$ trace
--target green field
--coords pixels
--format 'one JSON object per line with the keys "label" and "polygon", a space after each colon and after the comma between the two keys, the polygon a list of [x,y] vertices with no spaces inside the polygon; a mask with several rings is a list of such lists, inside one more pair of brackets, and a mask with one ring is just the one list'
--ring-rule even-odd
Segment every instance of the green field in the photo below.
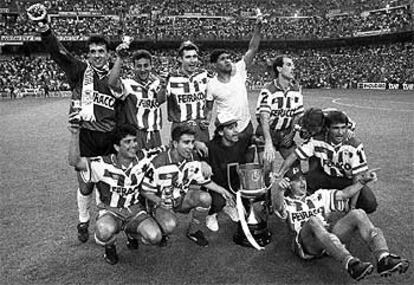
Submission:
{"label": "green field", "polygon": [[[0,102],[1,151],[0,156],[2,190],[0,202],[1,238],[1,261],[0,284],[346,284],[355,283],[343,268],[330,257],[312,261],[301,261],[290,252],[286,226],[273,215],[269,222],[274,241],[262,251],[236,246],[231,239],[236,226],[225,216],[220,217],[220,231],[216,233],[209,232],[207,236],[210,241],[209,248],[200,248],[186,238],[184,232],[188,219],[183,215],[176,233],[172,235],[168,247],[162,248],[141,245],[138,251],[130,251],[126,248],[124,235],[119,236],[118,243],[119,263],[114,266],[106,264],[102,257],[103,249],[94,243],[93,236],[86,244],[81,244],[76,238],[77,211],[76,202],[76,191],[77,185],[74,172],[67,164],[67,152],[69,133],[66,127],[69,99],[26,98],[14,101],[4,100]],[[371,216],[374,223],[384,231],[391,250],[413,261],[414,255],[414,182],[414,95],[412,91],[304,90],[305,107],[334,107],[343,110],[357,122],[357,135],[363,141],[370,166],[382,168],[379,179],[374,188],[379,204],[378,211]],[[414,284],[413,267],[404,275],[395,275],[390,279],[383,279],[374,273],[359,283],[364,284]],[[373,260],[365,245],[358,239],[351,244],[350,250],[363,260]],[[251,105],[252,114],[256,103],[257,94],[251,94]],[[168,140],[169,126],[165,126],[163,135],[165,144]]]}

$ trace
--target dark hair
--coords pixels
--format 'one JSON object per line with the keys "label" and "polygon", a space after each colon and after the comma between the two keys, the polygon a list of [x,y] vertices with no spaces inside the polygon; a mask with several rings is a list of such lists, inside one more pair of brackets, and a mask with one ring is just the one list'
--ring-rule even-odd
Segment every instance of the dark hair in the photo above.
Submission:
{"label": "dark hair", "polygon": [[102,35],[91,35],[88,40],[87,43],[88,47],[89,46],[92,44],[101,45],[105,45],[105,46],[108,52],[109,50],[109,43],[107,39]]}
{"label": "dark hair", "polygon": [[172,132],[172,140],[178,142],[179,142],[180,139],[182,135],[186,134],[187,135],[195,135],[196,133],[194,130],[189,127],[185,125],[179,125],[175,127]]}
{"label": "dark hair", "polygon": [[330,128],[329,127],[334,124],[343,124],[341,123],[348,125],[349,121],[348,116],[344,113],[340,111],[338,111],[334,110],[336,111],[331,111],[327,114],[326,119],[326,127]]}
{"label": "dark hair", "polygon": [[136,136],[137,134],[137,129],[134,125],[128,124],[124,124],[117,126],[113,133],[112,138],[113,136],[113,144],[119,146],[122,139],[129,135]]}
{"label": "dark hair", "polygon": [[216,63],[218,59],[220,56],[221,55],[225,53],[230,53],[227,50],[223,49],[216,49],[214,50],[213,50],[210,56],[210,62],[212,63]]}
{"label": "dark hair", "polygon": [[150,52],[146,50],[142,49],[135,51],[132,57],[132,61],[134,62],[142,58],[144,58],[150,60],[151,63],[152,61],[152,56]]}
{"label": "dark hair", "polygon": [[178,56],[181,57],[183,56],[183,52],[186,50],[194,50],[198,53],[199,52],[199,48],[193,42],[189,41],[183,41],[178,50]]}
{"label": "dark hair", "polygon": [[275,75],[275,77],[278,77],[279,71],[278,72],[277,67],[282,67],[284,63],[284,58],[286,58],[286,56],[282,55],[277,57],[276,57],[273,62],[272,65],[272,70],[274,71]]}

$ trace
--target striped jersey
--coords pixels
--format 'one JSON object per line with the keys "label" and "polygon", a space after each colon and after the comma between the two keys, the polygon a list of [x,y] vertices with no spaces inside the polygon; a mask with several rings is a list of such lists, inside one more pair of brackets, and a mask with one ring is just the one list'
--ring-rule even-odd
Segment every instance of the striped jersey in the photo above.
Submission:
{"label": "striped jersey", "polygon": [[158,155],[152,162],[149,169],[146,174],[143,181],[142,188],[145,191],[156,193],[158,196],[162,196],[166,190],[169,190],[175,200],[187,192],[191,184],[203,185],[208,183],[211,181],[209,177],[207,178],[203,176],[201,169],[201,162],[193,160],[185,160],[181,162],[176,162],[172,159],[171,150],[169,150]]}
{"label": "striped jersey", "polygon": [[336,199],[336,191],[320,189],[311,195],[307,196],[302,199],[296,199],[288,196],[284,198],[284,204],[281,212],[275,212],[279,217],[287,221],[288,224],[291,231],[298,235],[304,224],[313,216],[319,217],[325,226],[328,226],[326,215],[332,212],[340,212],[349,210],[347,200],[340,200]]}
{"label": "striped jersey", "polygon": [[[146,82],[138,82],[132,79],[122,79],[122,94],[117,94],[125,97],[125,101],[119,115],[125,117],[119,121],[125,121],[138,127],[138,129],[150,131],[161,130],[162,124],[162,120],[161,109],[157,99],[157,94],[161,91],[160,81],[158,79]],[[116,93],[113,89],[112,93]]]}
{"label": "striped jersey", "polygon": [[177,73],[170,75],[167,83],[166,92],[167,98],[168,120],[172,122],[184,122],[189,120],[204,119],[206,118],[206,114],[205,110],[206,100],[207,84],[209,76],[207,70],[198,70],[189,76],[179,71]]}
{"label": "striped jersey", "polygon": [[295,151],[298,157],[303,160],[308,159],[313,156],[319,159],[320,165],[327,175],[338,177],[346,177],[351,178],[356,175],[365,171],[368,170],[368,166],[366,156],[364,151],[363,144],[354,137],[345,140],[341,143],[337,145],[334,145],[329,142],[328,135],[326,134],[315,138],[311,138],[303,143],[302,146],[298,147]]}
{"label": "striped jersey", "polygon": [[270,120],[269,122],[270,130],[279,131],[292,127],[293,118],[300,115],[304,112],[303,97],[298,86],[291,85],[289,89],[285,92],[275,79],[273,82],[265,86],[261,91],[258,98],[256,110],[256,115],[259,119],[261,112],[265,112],[270,114]]}
{"label": "striped jersey", "polygon": [[162,146],[162,147],[150,150],[144,150],[137,152],[137,156],[127,168],[124,167],[117,162],[116,155],[112,154],[107,156],[101,156],[93,158],[87,158],[88,163],[86,170],[80,172],[81,176],[85,182],[94,182],[99,193],[99,198],[101,202],[110,207],[124,208],[140,203],[138,198],[141,190],[141,184],[143,180],[145,172],[149,169],[151,159],[155,157],[160,151],[164,151],[166,147]]}

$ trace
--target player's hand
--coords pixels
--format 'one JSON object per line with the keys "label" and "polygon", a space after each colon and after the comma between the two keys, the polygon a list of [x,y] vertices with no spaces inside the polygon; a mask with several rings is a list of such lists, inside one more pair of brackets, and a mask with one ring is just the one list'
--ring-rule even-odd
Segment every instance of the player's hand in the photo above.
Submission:
{"label": "player's hand", "polygon": [[208,129],[210,122],[207,120],[201,120],[199,123],[199,125],[201,130],[205,130]]}
{"label": "player's hand", "polygon": [[212,176],[213,174],[212,169],[210,165],[204,161],[202,161],[201,164],[201,170],[203,177],[208,178]]}
{"label": "player's hand", "polygon": [[222,195],[225,200],[226,200],[226,204],[231,207],[235,207],[236,205],[236,201],[235,203],[234,197],[229,191],[223,188],[224,190]]}
{"label": "player's hand", "polygon": [[79,133],[81,120],[79,113],[80,112],[74,112],[70,114],[69,115],[68,124],[68,128],[71,133],[74,134]]}
{"label": "player's hand", "polygon": [[128,57],[129,55],[129,44],[123,42],[117,46],[115,52],[116,50],[116,54],[119,58],[124,59]]}
{"label": "player's hand", "polygon": [[376,182],[378,180],[377,173],[375,173],[381,169],[382,168],[373,168],[375,169],[371,169],[364,173],[359,180],[364,185],[370,182]]}
{"label": "player's hand", "polygon": [[288,129],[287,129],[284,131],[283,132],[282,139],[280,143],[281,147],[282,146],[290,147],[293,143],[293,140],[295,136],[296,132],[296,129],[292,127]]}
{"label": "player's hand", "polygon": [[279,184],[278,182],[279,190],[284,192],[285,191],[289,189],[290,187],[290,182],[289,178],[282,178],[284,179],[280,179]]}
{"label": "player's hand", "polygon": [[203,157],[207,157],[208,155],[208,149],[205,143],[204,143],[200,141],[195,141],[194,144],[194,146],[199,155]]}
{"label": "player's hand", "polygon": [[276,158],[276,152],[273,146],[273,143],[271,142],[266,142],[265,145],[263,157],[266,162],[272,163]]}

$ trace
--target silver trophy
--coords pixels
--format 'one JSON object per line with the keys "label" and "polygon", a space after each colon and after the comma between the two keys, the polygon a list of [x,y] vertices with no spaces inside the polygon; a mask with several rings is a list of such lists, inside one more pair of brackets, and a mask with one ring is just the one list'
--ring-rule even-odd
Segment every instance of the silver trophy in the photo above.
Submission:
{"label": "silver trophy", "polygon": [[[268,192],[271,186],[266,186],[264,180],[264,171],[263,166],[257,163],[248,163],[247,164],[229,163],[227,169],[229,189],[236,194],[237,209],[240,219],[238,230],[233,237],[234,242],[243,246],[252,246],[261,251],[271,240],[271,234],[268,229],[267,224],[267,215],[265,203]],[[239,185],[237,190],[235,190],[234,175],[236,172],[239,179]]]}

